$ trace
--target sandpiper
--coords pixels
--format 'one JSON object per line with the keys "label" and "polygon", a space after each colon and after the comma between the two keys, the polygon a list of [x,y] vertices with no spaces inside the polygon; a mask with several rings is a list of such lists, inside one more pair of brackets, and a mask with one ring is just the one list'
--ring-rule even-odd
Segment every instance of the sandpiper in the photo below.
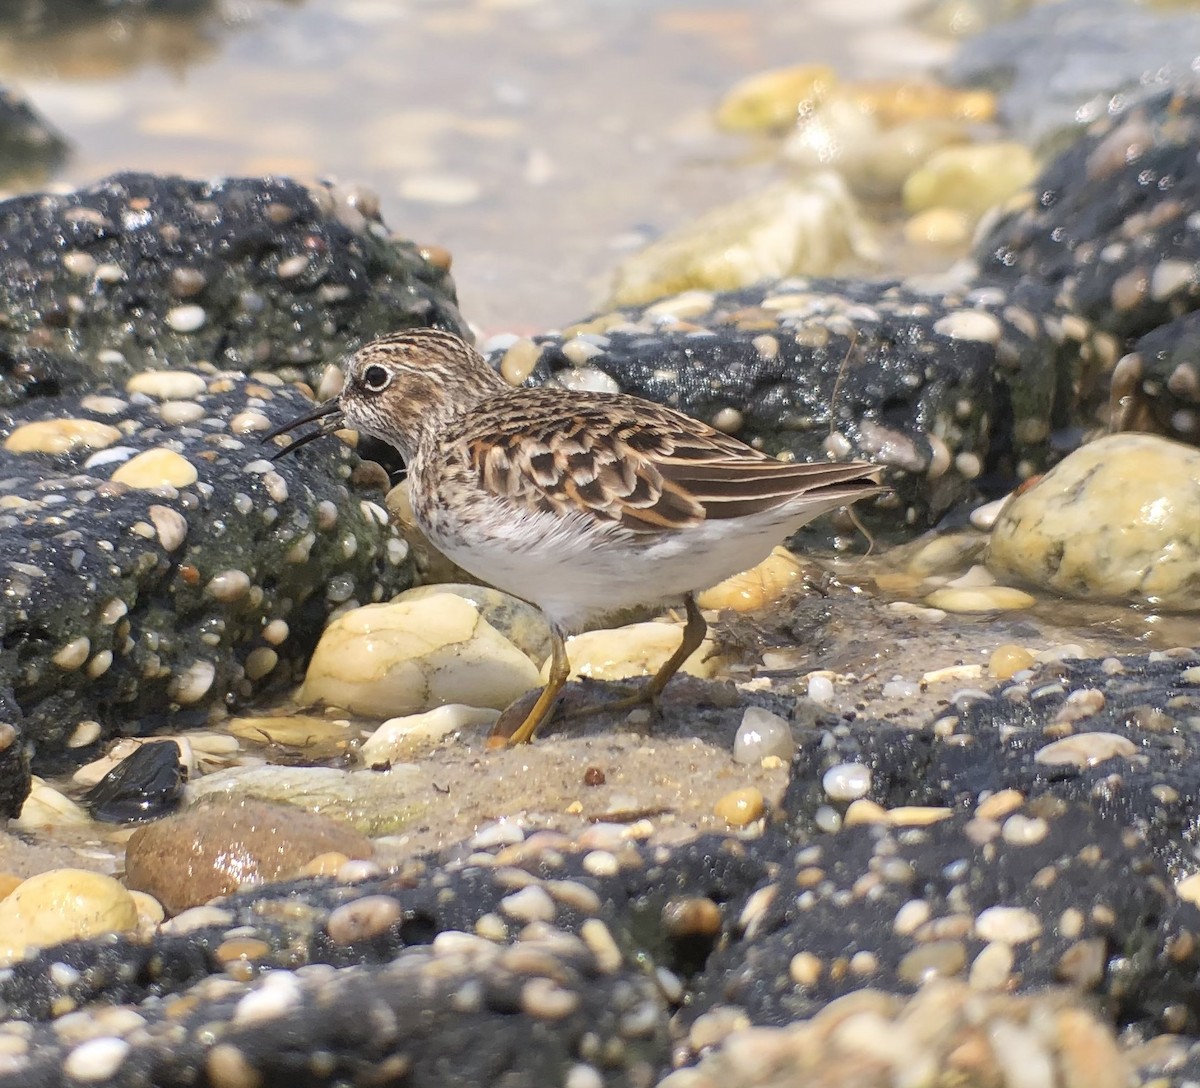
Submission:
{"label": "sandpiper", "polygon": [[570,672],[564,639],[597,618],[627,607],[684,601],[687,619],[680,647],[642,689],[636,701],[655,701],[677,669],[701,645],[707,627],[692,594],[763,560],[780,540],[822,513],[878,492],[877,467],[867,462],[793,463],[780,461],[677,411],[628,395],[509,386],[472,346],[444,330],[419,329],[387,336],[362,347],[349,359],[342,393],[264,437],[264,442],[314,421],[320,425],[283,448],[276,457],[346,426],[395,446],[407,465],[414,519],[436,547],[473,576],[539,607],[549,623],[553,643],[549,682],[511,736],[493,735],[493,743],[527,743],[549,714]]}

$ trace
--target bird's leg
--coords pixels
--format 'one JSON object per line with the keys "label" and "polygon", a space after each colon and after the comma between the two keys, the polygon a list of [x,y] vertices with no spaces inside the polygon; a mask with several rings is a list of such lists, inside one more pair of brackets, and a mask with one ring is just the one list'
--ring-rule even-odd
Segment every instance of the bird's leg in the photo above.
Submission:
{"label": "bird's leg", "polygon": [[565,646],[563,633],[555,626],[551,625],[552,654],[551,665],[548,681],[522,723],[509,735],[497,732],[504,719],[503,715],[487,741],[488,748],[497,748],[529,742],[536,731],[549,715],[558,696],[566,682],[570,668]]}
{"label": "bird's leg", "polygon": [[587,716],[602,712],[619,712],[647,704],[657,708],[659,698],[668,683],[687,659],[701,646],[707,632],[707,623],[696,603],[693,594],[685,595],[686,621],[680,645],[649,681],[628,696],[608,703],[593,705],[571,713],[570,717]]}

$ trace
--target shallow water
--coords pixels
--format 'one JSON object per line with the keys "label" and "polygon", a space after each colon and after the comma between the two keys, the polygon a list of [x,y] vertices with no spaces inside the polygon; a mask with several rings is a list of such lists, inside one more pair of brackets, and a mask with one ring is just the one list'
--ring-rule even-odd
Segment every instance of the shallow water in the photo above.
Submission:
{"label": "shallow water", "polygon": [[363,182],[379,191],[385,221],[399,233],[452,251],[464,315],[482,331],[536,331],[579,319],[596,302],[617,259],[644,241],[722,201],[754,190],[775,168],[754,140],[714,130],[711,108],[734,80],[767,67],[807,62],[829,63],[847,80],[928,72],[952,47],[909,26],[914,1],[731,0],[440,0],[215,0],[194,16],[130,15],[103,18],[54,33],[25,33],[0,25],[0,82],[21,89],[75,147],[60,180],[74,187],[126,168],[200,176],[279,173]]}

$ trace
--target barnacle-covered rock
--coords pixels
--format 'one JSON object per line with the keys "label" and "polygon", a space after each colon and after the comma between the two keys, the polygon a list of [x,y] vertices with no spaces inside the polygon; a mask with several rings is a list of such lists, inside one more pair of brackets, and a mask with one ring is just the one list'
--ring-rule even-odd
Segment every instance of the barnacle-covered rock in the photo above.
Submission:
{"label": "barnacle-covered rock", "polygon": [[0,202],[0,280],[6,288],[0,300],[0,404],[12,404],[27,395],[90,389],[98,380],[120,383],[141,370],[208,363],[243,370],[261,369],[307,377],[315,387],[325,364],[336,362],[350,345],[402,327],[434,325],[465,333],[447,268],[427,259],[413,243],[393,237],[379,219],[376,200],[367,191],[272,178],[199,181],[129,172],[68,194],[33,194]]}
{"label": "barnacle-covered rock", "polygon": [[[29,401],[7,413],[0,452],[0,634],[7,652],[0,656],[0,690],[12,697],[25,737],[41,763],[58,763],[81,722],[99,722],[92,741],[118,733],[143,733],[156,726],[200,724],[215,710],[288,685],[299,676],[327,616],[335,608],[382,599],[410,585],[408,547],[388,521],[382,491],[353,475],[357,457],[340,442],[319,443],[273,464],[259,436],[308,407],[300,392],[268,373],[245,377],[210,369],[139,374],[125,389]],[[72,759],[87,757],[90,746],[72,752]]]}
{"label": "barnacle-covered rock", "polygon": [[[1113,354],[1112,342],[1057,309],[1051,288],[1027,281],[1000,286],[889,281],[872,282],[795,278],[726,293],[691,291],[644,306],[600,314],[557,333],[519,340],[494,351],[493,360],[508,380],[619,390],[670,404],[775,455],[807,460],[861,456],[884,465],[895,495],[856,504],[856,512],[874,529],[893,532],[931,525],[952,506],[1002,482],[1031,475],[1052,460],[1051,433],[1072,407],[1063,401],[1065,386],[1080,403]],[[823,531],[819,522],[805,534]]]}

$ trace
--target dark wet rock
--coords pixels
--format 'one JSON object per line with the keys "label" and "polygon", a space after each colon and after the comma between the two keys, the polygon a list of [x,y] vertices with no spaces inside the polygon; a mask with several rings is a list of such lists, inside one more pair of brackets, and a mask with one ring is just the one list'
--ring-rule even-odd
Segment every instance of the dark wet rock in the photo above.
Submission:
{"label": "dark wet rock", "polygon": [[1000,113],[1010,127],[1035,142],[1067,137],[1080,126],[1103,116],[1109,107],[1149,86],[1170,84],[1190,77],[1200,50],[1200,16],[1192,10],[1159,10],[1121,0],[1069,0],[1057,3],[1032,5],[1016,18],[1005,19],[966,39],[947,70],[948,79],[964,85],[992,87],[1000,93]]}
{"label": "dark wet rock", "polygon": [[30,747],[25,741],[21,725],[23,717],[11,696],[0,692],[0,818],[14,818],[18,815],[31,784],[31,757]]}
{"label": "dark wet rock", "polygon": [[171,915],[242,887],[297,875],[304,866],[321,854],[336,852],[349,858],[366,859],[373,853],[370,841],[340,821],[292,807],[247,799],[239,801],[210,801],[137,830],[129,840],[126,855],[126,882],[130,888],[151,893]]}
{"label": "dark wet rock", "polygon": [[1194,936],[1178,963],[1175,937],[1200,932],[1200,911],[1179,902],[1148,849],[1121,824],[1079,805],[1033,803],[1008,815],[1046,824],[1042,837],[1014,843],[982,827],[972,814],[961,812],[925,827],[854,826],[800,843],[771,879],[735,908],[730,944],[713,955],[698,980],[688,1019],[718,1005],[738,1005],[758,1024],[781,1024],[812,1014],[833,998],[867,986],[895,993],[912,992],[928,977],[965,977],[989,970],[989,957],[1002,959],[985,990],[1069,985],[1105,1001],[1118,1019],[1161,1025],[1182,999],[1191,1023],[1196,1013],[1188,981],[1199,963]]}
{"label": "dark wet rock", "polygon": [[0,310],[0,404],[12,404],[27,396],[91,388],[100,381],[119,383],[140,370],[205,363],[242,370],[269,370],[313,381],[352,345],[403,327],[433,325],[465,333],[447,269],[426,259],[414,244],[390,236],[370,201],[354,190],[317,185],[310,189],[285,179],[229,179],[211,182],[123,173],[90,188],[63,195],[35,194],[0,202],[0,279],[7,287]]}
{"label": "dark wet rock", "polygon": [[503,366],[518,354],[533,361],[530,382],[598,383],[671,405],[733,433],[772,454],[810,460],[861,455],[885,465],[896,494],[857,504],[856,512],[873,530],[894,534],[933,524],[954,505],[1010,486],[1017,475],[1040,469],[1053,458],[1052,434],[1071,414],[1088,388],[1069,389],[1063,379],[1108,345],[1093,343],[1086,323],[1069,323],[1053,303],[1053,290],[1025,281],[1003,289],[983,285],[927,290],[914,283],[795,279],[723,294],[690,293],[646,307],[591,318],[562,335],[539,336],[496,353],[492,360]]}
{"label": "dark wet rock", "polygon": [[349,601],[381,600],[411,584],[408,548],[387,521],[381,490],[353,476],[357,458],[340,443],[321,444],[276,464],[267,461],[257,435],[308,406],[303,396],[271,375],[248,378],[209,371],[146,375],[128,389],[31,401],[10,411],[0,431],[0,639],[0,687],[15,708],[14,722],[45,768],[89,757],[90,748],[64,748],[80,728],[96,742],[115,734],[144,734],[168,724],[176,729],[206,722],[210,711],[284,688],[300,675],[330,610]]}
{"label": "dark wet rock", "polygon": [[1200,279],[1195,270],[1200,257],[1200,223],[1194,214],[1200,205],[1200,180],[1194,166],[1200,142],[1200,94],[1185,86],[1146,96],[1098,124],[1048,165],[1033,186],[1035,197],[1028,206],[1001,217],[977,243],[976,256],[982,275],[1008,282],[1031,279],[1058,286],[1058,304],[1075,316],[1117,336],[1123,344],[1200,307]]}
{"label": "dark wet rock", "polygon": [[11,184],[18,181],[35,183],[44,180],[60,166],[66,155],[67,145],[63,137],[35,112],[31,105],[14,91],[0,88],[0,182]]}
{"label": "dark wet rock", "polygon": [[1200,654],[1184,649],[1135,657],[1065,661],[1041,666],[1030,678],[1005,684],[990,692],[970,690],[959,693],[937,727],[903,731],[866,721],[843,722],[833,729],[812,731],[799,736],[792,778],[784,804],[795,834],[806,834],[816,827],[819,808],[832,804],[821,783],[826,771],[837,764],[858,763],[870,768],[871,782],[866,797],[888,808],[903,805],[944,806],[966,812],[987,794],[1013,788],[1028,798],[1052,797],[1062,802],[1086,806],[1122,827],[1137,828],[1163,869],[1175,876],[1194,871],[1198,831],[1195,814],[1200,808],[1200,762],[1193,724],[1200,706]]}
{"label": "dark wet rock", "polygon": [[174,740],[142,744],[100,780],[83,798],[83,802],[94,819],[102,822],[125,823],[157,819],[174,811],[181,804],[186,777],[180,758],[179,746]]}
{"label": "dark wet rock", "polygon": [[1194,445],[1200,443],[1200,312],[1190,312],[1139,337],[1114,369],[1110,394],[1111,416],[1115,429],[1156,432]]}

